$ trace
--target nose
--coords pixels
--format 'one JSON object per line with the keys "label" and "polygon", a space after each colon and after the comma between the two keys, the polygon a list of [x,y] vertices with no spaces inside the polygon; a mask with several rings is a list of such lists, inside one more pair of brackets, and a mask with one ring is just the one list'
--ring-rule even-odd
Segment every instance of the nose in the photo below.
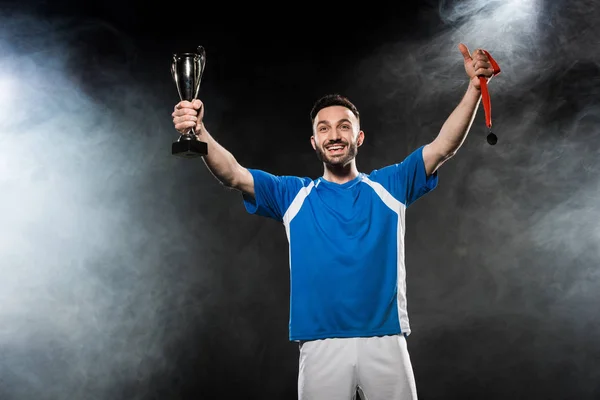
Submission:
{"label": "nose", "polygon": [[332,131],[332,135],[331,139],[335,141],[339,140],[343,137],[341,131],[338,129],[333,129]]}

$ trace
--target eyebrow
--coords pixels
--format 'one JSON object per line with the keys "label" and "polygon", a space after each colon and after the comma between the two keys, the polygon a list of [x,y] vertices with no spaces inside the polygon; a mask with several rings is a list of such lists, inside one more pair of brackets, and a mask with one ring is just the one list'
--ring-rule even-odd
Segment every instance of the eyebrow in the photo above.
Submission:
{"label": "eyebrow", "polygon": [[[342,119],[338,121],[341,123],[342,122],[346,122],[351,124],[352,126],[352,122],[349,119],[345,118]],[[319,125],[323,123],[329,125],[329,121],[323,120],[319,121],[318,121],[317,125]]]}

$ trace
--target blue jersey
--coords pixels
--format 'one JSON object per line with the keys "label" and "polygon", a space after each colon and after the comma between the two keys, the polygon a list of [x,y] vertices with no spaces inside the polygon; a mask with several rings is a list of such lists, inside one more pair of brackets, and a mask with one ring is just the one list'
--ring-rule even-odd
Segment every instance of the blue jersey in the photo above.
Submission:
{"label": "blue jersey", "polygon": [[420,147],[401,162],[373,171],[369,174],[361,173],[353,180],[343,184],[329,182],[321,177],[315,180],[306,177],[276,176],[257,169],[250,169],[254,182],[255,198],[243,197],[245,208],[249,213],[275,219],[284,225],[289,245],[290,293],[289,337],[291,341],[331,338],[378,336],[403,333],[410,334],[406,295],[404,238],[405,232],[405,208],[438,185],[437,173],[427,177]]}

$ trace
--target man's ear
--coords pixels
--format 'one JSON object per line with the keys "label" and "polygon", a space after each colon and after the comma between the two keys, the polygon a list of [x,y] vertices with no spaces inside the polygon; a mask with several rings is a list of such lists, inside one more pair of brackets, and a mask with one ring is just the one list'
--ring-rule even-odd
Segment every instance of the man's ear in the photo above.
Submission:
{"label": "man's ear", "polygon": [[365,135],[364,136],[364,131],[360,130],[362,131],[359,131],[357,142],[357,146],[359,147],[363,144]]}
{"label": "man's ear", "polygon": [[316,150],[315,140],[314,135],[311,135],[311,144],[314,150]]}

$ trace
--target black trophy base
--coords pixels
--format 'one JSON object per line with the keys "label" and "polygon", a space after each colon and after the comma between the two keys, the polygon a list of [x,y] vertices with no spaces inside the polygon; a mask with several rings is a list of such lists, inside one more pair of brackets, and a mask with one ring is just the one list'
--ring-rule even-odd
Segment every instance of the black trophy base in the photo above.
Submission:
{"label": "black trophy base", "polygon": [[186,136],[182,135],[177,142],[172,143],[172,155],[184,158],[195,158],[207,155],[207,143],[199,140],[192,136],[189,138]]}

